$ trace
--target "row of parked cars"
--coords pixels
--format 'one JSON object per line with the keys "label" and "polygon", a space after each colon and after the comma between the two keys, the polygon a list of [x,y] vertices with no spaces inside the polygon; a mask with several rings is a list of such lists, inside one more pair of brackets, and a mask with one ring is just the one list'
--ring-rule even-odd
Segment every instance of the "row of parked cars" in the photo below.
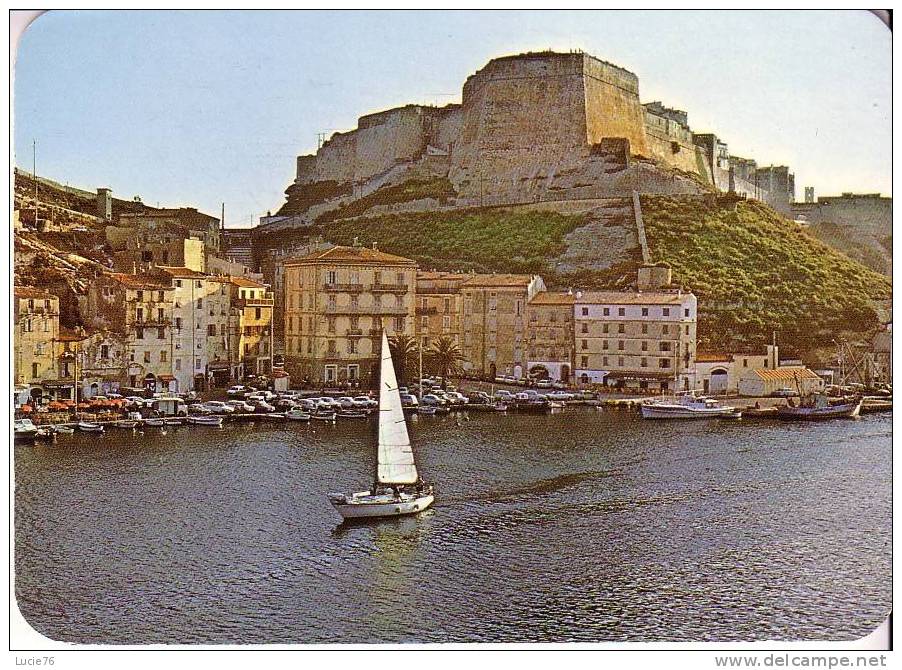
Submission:
{"label": "row of parked cars", "polygon": [[524,386],[530,386],[541,389],[547,389],[563,390],[568,387],[564,382],[556,381],[552,381],[548,379],[537,379],[526,377],[519,378],[505,375],[495,377],[494,383]]}
{"label": "row of parked cars", "polygon": [[334,397],[330,396],[302,396],[300,392],[292,391],[284,391],[277,393],[266,390],[261,391],[237,384],[226,391],[230,399],[226,401],[212,401],[201,404],[215,413],[230,413],[228,407],[240,413],[282,412],[294,409],[302,409],[310,411],[369,411],[378,407],[378,401],[366,395]]}
{"label": "row of parked cars", "polygon": [[527,401],[543,400],[556,401],[591,400],[597,399],[597,395],[591,391],[552,391],[544,393],[534,389],[529,389],[525,391],[515,393],[504,389],[500,389],[494,393],[495,400],[504,402]]}

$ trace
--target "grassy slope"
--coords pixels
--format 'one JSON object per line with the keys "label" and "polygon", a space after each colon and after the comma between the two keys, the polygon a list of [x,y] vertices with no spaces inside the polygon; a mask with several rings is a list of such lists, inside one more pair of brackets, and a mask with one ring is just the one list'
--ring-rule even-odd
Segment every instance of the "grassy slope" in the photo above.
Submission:
{"label": "grassy slope", "polygon": [[664,261],[673,267],[675,280],[697,293],[703,313],[698,330],[707,350],[740,344],[759,345],[770,340],[770,331],[778,330],[780,341],[804,352],[823,346],[842,333],[866,333],[878,324],[871,300],[891,297],[890,281],[817,240],[761,203],[738,201],[725,197],[642,197],[642,208],[653,261]]}

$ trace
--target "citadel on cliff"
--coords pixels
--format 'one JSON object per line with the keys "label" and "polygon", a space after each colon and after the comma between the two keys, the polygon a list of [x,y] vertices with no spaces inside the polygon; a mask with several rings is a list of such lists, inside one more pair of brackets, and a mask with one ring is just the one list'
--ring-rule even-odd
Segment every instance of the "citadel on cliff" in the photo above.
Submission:
{"label": "citadel on cliff", "polygon": [[[627,70],[584,53],[542,52],[495,58],[464,82],[461,103],[440,107],[409,105],[361,117],[355,130],[333,134],[314,154],[298,156],[295,181],[287,188],[288,202],[274,215],[260,221],[266,228],[310,225],[319,216],[387,186],[415,180],[447,179],[454,193],[451,203],[457,207],[512,205],[532,202],[622,197],[631,193],[688,194],[717,189],[764,201],[782,213],[790,215],[795,193],[794,178],[786,166],[759,167],[755,160],[729,155],[727,144],[712,133],[693,133],[685,111],[668,108],[660,102],[640,103],[638,77]],[[425,210],[436,203],[419,203]]]}

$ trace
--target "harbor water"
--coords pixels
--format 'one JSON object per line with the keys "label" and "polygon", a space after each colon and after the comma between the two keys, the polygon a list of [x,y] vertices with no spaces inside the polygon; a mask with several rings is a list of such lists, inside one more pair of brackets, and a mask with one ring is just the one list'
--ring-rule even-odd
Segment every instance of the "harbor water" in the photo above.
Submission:
{"label": "harbor water", "polygon": [[364,489],[373,480],[373,422],[228,424],[220,428],[187,427],[58,436],[54,443],[15,444],[15,587],[20,612],[35,629],[54,640],[85,643],[282,643],[851,640],[871,633],[891,608],[891,415],[799,424],[748,420],[681,422],[643,421],[633,412],[576,408],[549,415],[480,415],[413,418],[409,429],[423,477],[436,484],[436,507],[420,516],[358,524],[341,523],[326,494]]}

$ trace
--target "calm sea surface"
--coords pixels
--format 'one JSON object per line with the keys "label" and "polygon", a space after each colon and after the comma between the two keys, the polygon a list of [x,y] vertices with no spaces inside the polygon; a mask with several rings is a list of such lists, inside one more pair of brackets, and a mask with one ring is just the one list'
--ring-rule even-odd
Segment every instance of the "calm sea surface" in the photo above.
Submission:
{"label": "calm sea surface", "polygon": [[60,436],[55,444],[15,445],[16,592],[21,613],[39,631],[56,640],[91,643],[287,643],[856,639],[874,630],[891,607],[891,414],[811,425],[748,421],[652,422],[622,411],[569,410],[549,416],[471,414],[458,428],[454,418],[415,417],[410,427],[423,476],[437,484],[437,506],[419,517],[356,525],[343,524],[326,499],[327,492],[365,489],[372,477],[374,452],[368,424],[352,420],[335,425],[235,424],[222,429],[189,427],[89,435]]}

